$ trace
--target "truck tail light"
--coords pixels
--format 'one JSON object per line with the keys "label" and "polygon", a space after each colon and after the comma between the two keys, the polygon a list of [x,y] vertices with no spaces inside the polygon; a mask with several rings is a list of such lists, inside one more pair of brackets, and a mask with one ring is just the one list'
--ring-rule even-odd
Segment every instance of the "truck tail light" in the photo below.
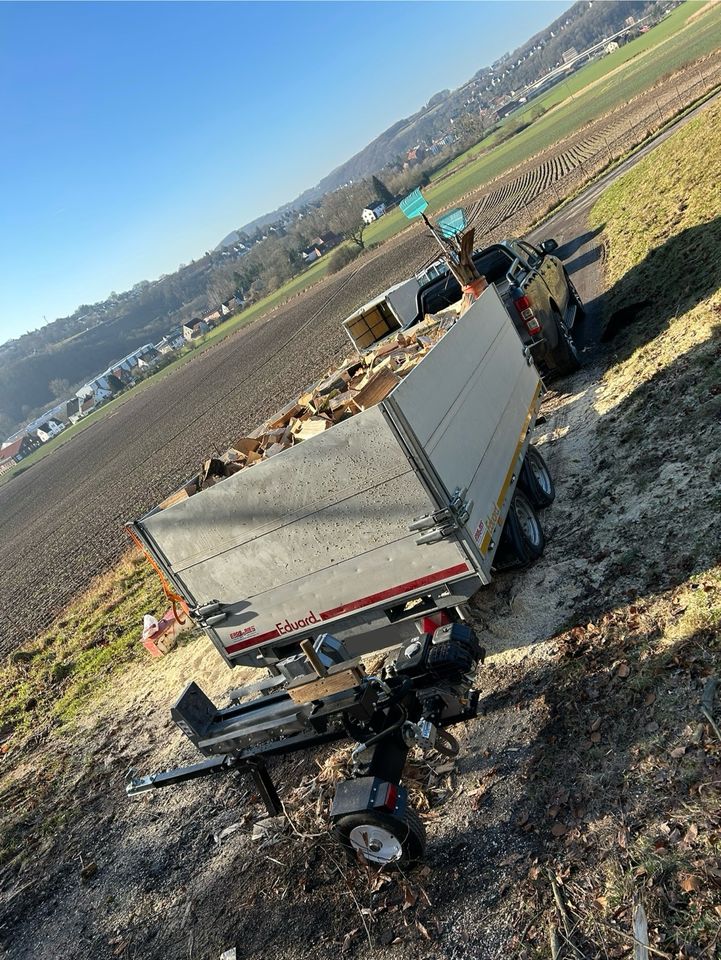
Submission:
{"label": "truck tail light", "polygon": [[541,332],[541,327],[539,322],[535,315],[533,308],[528,297],[523,295],[514,300],[514,304],[530,335],[535,336]]}

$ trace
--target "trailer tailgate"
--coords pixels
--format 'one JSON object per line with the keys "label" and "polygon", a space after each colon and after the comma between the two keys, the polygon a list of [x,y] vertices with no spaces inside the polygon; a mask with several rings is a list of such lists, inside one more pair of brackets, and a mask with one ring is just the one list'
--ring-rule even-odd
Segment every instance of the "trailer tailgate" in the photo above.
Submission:
{"label": "trailer tailgate", "polygon": [[459,542],[440,542],[431,549],[419,549],[409,525],[413,519],[438,507],[408,459],[382,407],[377,406],[169,508],[151,514],[137,522],[141,534],[191,605],[200,608],[219,603],[206,622],[217,645],[229,658],[262,643],[306,633],[311,625],[334,622],[364,608],[397,602],[404,597],[474,573]]}

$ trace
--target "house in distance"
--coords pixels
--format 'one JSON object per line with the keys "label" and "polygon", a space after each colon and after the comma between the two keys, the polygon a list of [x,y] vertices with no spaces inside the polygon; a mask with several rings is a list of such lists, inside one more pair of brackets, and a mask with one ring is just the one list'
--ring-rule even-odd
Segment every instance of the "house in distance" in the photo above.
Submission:
{"label": "house in distance", "polygon": [[361,215],[364,222],[370,224],[385,214],[386,210],[386,204],[378,200],[373,200],[364,208]]}
{"label": "house in distance", "polygon": [[208,332],[209,328],[209,324],[204,320],[200,318],[195,318],[183,324],[182,329],[182,334],[185,341],[189,342],[199,337]]}

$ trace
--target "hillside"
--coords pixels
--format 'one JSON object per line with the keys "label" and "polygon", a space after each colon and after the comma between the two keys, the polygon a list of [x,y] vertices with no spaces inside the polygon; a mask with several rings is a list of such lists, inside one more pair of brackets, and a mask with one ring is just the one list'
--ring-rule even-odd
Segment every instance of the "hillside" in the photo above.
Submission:
{"label": "hillside", "polygon": [[[448,132],[459,117],[469,113],[476,114],[538,79],[557,65],[565,51],[572,47],[580,51],[622,28],[629,15],[640,19],[652,8],[666,7],[670,4],[652,4],[645,0],[626,0],[616,3],[590,4],[584,1],[576,3],[563,15],[512,52],[506,54],[493,64],[482,68],[465,84],[453,91],[446,90],[436,94],[415,114],[398,121],[351,158],[336,168],[313,188],[303,193],[296,200],[274,212],[278,215],[291,207],[313,200],[351,180],[361,179],[394,162],[409,149],[419,143],[427,142]],[[275,215],[269,215],[247,225],[244,229],[251,229]]]}
{"label": "hillside", "polygon": [[[73,389],[131,350],[177,329],[184,320],[213,306],[242,287],[254,300],[272,291],[301,268],[300,251],[316,233],[305,236],[290,211],[297,210],[351,179],[356,181],[403,158],[408,148],[444,135],[462,120],[475,123],[483,108],[511,93],[515,84],[537,78],[556,62],[566,48],[576,45],[580,48],[619,28],[628,14],[642,15],[648,6],[645,0],[630,0],[621,4],[598,4],[576,3],[566,14],[513,52],[477,73],[468,83],[454,91],[443,91],[433,96],[423,108],[410,117],[400,120],[298,199],[244,227],[244,232],[260,240],[260,226],[286,218],[275,236],[285,238],[286,228],[296,234],[286,242],[276,243],[267,255],[256,246],[241,265],[245,249],[217,250],[154,282],[142,281],[130,290],[93,305],[82,304],[73,314],[0,346],[0,437],[8,435],[59,399],[50,384],[64,381]],[[267,277],[258,282],[257,275],[242,268],[265,257]],[[304,222],[310,230],[314,220],[308,216]],[[322,232],[320,224],[312,228]]]}

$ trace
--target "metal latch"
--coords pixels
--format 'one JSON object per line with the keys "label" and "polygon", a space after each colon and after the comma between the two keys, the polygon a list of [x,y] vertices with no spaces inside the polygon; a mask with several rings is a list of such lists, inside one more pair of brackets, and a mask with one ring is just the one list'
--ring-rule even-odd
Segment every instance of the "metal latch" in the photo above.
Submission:
{"label": "metal latch", "polygon": [[202,627],[211,627],[225,620],[228,616],[228,612],[222,603],[216,600],[213,600],[197,607],[193,612],[194,619],[199,622]]}
{"label": "metal latch", "polygon": [[424,544],[436,542],[452,534],[468,521],[473,505],[473,501],[465,499],[467,487],[455,489],[448,507],[416,519],[409,526],[410,531],[429,531],[416,539],[416,544]]}

